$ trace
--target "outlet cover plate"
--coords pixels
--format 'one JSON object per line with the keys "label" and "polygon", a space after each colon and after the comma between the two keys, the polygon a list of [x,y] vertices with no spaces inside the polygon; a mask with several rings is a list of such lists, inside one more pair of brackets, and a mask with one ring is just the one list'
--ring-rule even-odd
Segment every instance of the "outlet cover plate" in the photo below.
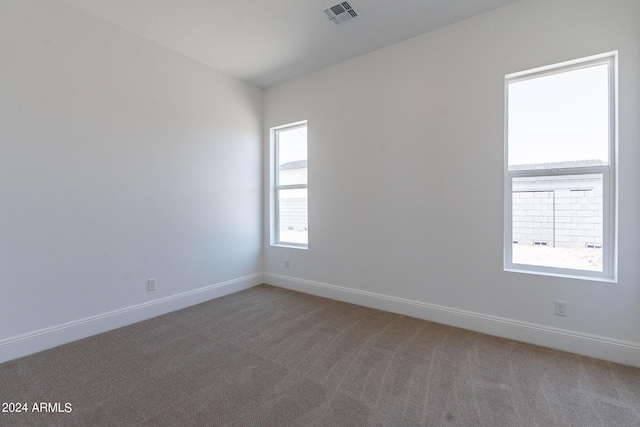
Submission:
{"label": "outlet cover plate", "polygon": [[565,301],[556,300],[555,303],[555,313],[557,316],[561,316],[566,317],[567,315],[568,303]]}

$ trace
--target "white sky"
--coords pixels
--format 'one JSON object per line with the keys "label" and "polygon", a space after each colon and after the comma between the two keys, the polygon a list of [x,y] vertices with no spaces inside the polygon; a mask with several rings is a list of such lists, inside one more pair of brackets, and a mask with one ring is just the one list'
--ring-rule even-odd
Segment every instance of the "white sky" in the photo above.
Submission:
{"label": "white sky", "polygon": [[511,83],[508,88],[508,149],[509,165],[544,163],[578,160],[599,160],[608,161],[608,95],[608,64],[602,64],[577,70]]}
{"label": "white sky", "polygon": [[278,136],[279,140],[279,164],[281,165],[291,161],[302,160],[307,160],[307,127],[305,126],[290,130],[280,131]]}

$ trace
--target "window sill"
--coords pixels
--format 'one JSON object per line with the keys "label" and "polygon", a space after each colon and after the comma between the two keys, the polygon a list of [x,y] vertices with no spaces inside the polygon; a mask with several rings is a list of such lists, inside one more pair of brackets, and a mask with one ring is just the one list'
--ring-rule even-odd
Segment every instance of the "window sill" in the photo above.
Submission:
{"label": "window sill", "polygon": [[292,249],[297,249],[308,250],[308,245],[299,245],[291,243],[272,243],[271,245],[272,247],[276,247]]}
{"label": "window sill", "polygon": [[580,280],[587,281],[591,281],[611,283],[618,283],[617,278],[613,278],[604,276],[594,276],[569,273],[565,273],[548,271],[541,271],[521,268],[505,267],[504,272],[520,273],[538,275],[564,278]]}

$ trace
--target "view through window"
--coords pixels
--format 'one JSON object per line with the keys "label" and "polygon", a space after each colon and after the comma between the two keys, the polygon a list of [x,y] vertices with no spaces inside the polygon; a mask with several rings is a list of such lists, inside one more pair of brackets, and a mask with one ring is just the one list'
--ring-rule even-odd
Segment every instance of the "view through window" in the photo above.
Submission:
{"label": "view through window", "polygon": [[308,246],[308,190],[307,157],[307,127],[306,122],[286,126],[274,129],[275,155],[275,186],[276,218],[275,225],[277,236],[276,243],[304,246]]}
{"label": "view through window", "polygon": [[505,181],[505,267],[510,268],[561,273],[590,272],[585,275],[610,277],[612,273],[613,251],[613,192],[612,188],[614,127],[613,76],[614,56],[610,55],[508,76],[506,80],[507,100],[506,116],[507,126],[507,155]]}

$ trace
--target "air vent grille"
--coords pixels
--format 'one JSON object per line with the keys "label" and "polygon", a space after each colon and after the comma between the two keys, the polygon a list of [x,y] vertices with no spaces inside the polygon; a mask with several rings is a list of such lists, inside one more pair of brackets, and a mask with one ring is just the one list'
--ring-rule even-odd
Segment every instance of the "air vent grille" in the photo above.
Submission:
{"label": "air vent grille", "polygon": [[339,25],[343,23],[351,20],[359,16],[359,12],[348,2],[341,2],[325,9],[324,12],[327,16],[334,24]]}

